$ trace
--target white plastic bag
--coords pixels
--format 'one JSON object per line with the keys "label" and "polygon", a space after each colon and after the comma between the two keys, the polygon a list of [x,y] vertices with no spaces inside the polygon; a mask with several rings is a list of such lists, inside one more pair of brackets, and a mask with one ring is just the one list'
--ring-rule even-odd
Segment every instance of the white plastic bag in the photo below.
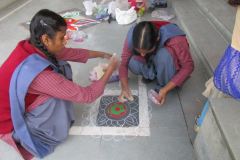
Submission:
{"label": "white plastic bag", "polygon": [[83,3],[84,6],[86,11],[85,14],[89,16],[93,14],[93,9],[97,6],[96,2],[94,2],[91,0],[84,0]]}
{"label": "white plastic bag", "polygon": [[134,7],[130,8],[129,10],[125,11],[123,11],[118,8],[116,8],[116,11],[115,9],[117,23],[121,25],[126,25],[134,22],[137,18],[137,14],[135,10],[134,11]]}
{"label": "white plastic bag", "polygon": [[117,2],[113,1],[109,3],[108,6],[108,14],[110,15],[111,14],[114,19],[116,17],[115,13],[116,7],[116,3]]}

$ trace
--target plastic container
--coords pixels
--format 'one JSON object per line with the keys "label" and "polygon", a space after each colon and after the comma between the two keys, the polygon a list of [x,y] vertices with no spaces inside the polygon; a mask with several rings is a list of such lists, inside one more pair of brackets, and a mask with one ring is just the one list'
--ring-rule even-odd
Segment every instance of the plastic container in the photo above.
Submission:
{"label": "plastic container", "polygon": [[155,104],[160,105],[159,101],[157,100],[158,94],[157,92],[152,89],[148,91],[148,98]]}

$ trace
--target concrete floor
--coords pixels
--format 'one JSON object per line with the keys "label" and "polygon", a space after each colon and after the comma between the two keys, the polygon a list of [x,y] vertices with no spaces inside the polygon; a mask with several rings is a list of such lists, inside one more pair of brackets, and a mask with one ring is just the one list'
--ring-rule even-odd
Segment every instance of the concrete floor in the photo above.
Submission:
{"label": "concrete floor", "polygon": [[[150,126],[150,136],[125,136],[125,138],[107,138],[113,136],[106,136],[70,135],[68,139],[56,149],[54,153],[43,159],[50,160],[78,160],[82,159],[95,160],[97,159],[102,160],[147,160],[194,160],[195,158],[192,143],[196,135],[193,130],[194,118],[200,111],[205,98],[200,95],[204,88],[204,83],[208,77],[205,76],[205,69],[196,57],[195,53],[192,49],[192,55],[195,62],[195,70],[190,78],[186,82],[182,88],[175,90],[168,95],[166,103],[161,107],[156,106],[150,102],[147,103],[151,109]],[[0,39],[1,43],[0,48],[0,64],[2,64],[12,50],[16,46],[17,42],[28,37],[29,35],[28,31],[19,24],[29,20],[39,10],[43,8],[47,8],[57,12],[74,8],[78,8],[83,9],[82,0],[34,0],[30,1],[22,0],[16,5],[21,7],[4,19],[4,17],[8,11],[0,12],[0,27],[1,35]],[[67,46],[97,50],[112,53],[116,53],[120,56],[123,44],[127,31],[131,25],[123,26],[118,25],[115,21],[110,24],[106,23],[102,23],[83,30],[88,34],[88,38],[82,43],[70,42]],[[84,86],[90,84],[87,78],[88,73],[92,67],[99,63],[99,59],[91,60],[86,64],[71,63],[74,71],[74,81]],[[19,159],[19,157],[12,148],[0,141],[0,160],[12,160]],[[131,75],[130,87],[137,90],[136,76]],[[107,86],[107,90],[116,89],[120,89],[118,83],[115,83]],[[76,111],[91,106],[91,105],[76,105]],[[151,21],[151,16],[147,15],[143,18]],[[154,84],[148,84],[147,89],[151,88]],[[79,114],[77,119],[82,119]],[[172,20],[177,23],[177,19]],[[26,5],[21,5],[26,3]]]}

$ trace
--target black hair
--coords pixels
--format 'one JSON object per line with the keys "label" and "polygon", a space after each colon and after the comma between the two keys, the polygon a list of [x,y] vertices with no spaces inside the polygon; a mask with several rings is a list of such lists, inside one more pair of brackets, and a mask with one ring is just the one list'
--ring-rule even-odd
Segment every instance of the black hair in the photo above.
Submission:
{"label": "black hair", "polygon": [[229,0],[228,3],[233,6],[235,6],[240,5],[240,0]]}
{"label": "black hair", "polygon": [[137,55],[141,55],[135,49],[135,48],[139,49],[150,50],[155,47],[157,48],[157,43],[159,35],[158,34],[157,28],[150,22],[146,21],[143,21],[139,23],[134,27],[133,32],[132,38],[133,42],[133,53]]}
{"label": "black hair", "polygon": [[56,34],[56,32],[61,31],[62,27],[66,27],[67,25],[65,21],[61,16],[54,12],[47,9],[42,9],[35,14],[31,21],[30,26],[30,43],[33,45],[45,54],[48,58],[57,68],[60,72],[58,62],[56,58],[53,54],[48,51],[46,47],[41,40],[41,36],[45,34],[47,34],[50,38],[54,38]]}

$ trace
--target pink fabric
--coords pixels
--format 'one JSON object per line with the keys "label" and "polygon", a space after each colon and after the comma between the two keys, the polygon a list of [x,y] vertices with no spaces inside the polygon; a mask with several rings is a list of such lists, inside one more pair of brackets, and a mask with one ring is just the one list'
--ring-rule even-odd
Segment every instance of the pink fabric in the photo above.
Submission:
{"label": "pink fabric", "polygon": [[57,55],[57,59],[67,61],[72,61],[77,62],[86,63],[89,57],[89,51],[85,49],[69,48],[65,48],[58,54]]}
{"label": "pink fabric", "polygon": [[33,157],[33,155],[26,150],[19,144],[15,143],[14,139],[12,137],[12,133],[8,133],[10,134],[0,134],[0,140],[2,140],[6,143],[13,147],[23,158],[25,160],[31,160]]}
{"label": "pink fabric", "polygon": [[[194,64],[189,50],[189,46],[187,40],[185,36],[178,36],[171,38],[165,45],[165,46],[170,53],[173,58],[177,73],[175,75],[172,79],[171,81],[177,85],[177,86],[181,86],[182,84],[188,76],[192,73],[194,66]],[[122,59],[121,62],[119,69],[119,73],[120,79],[129,77],[128,76],[128,64],[132,54],[131,50],[129,50],[127,37],[125,40],[121,58]]]}
{"label": "pink fabric", "polygon": [[[35,94],[39,95],[35,101],[29,106],[28,105],[27,110],[28,112],[40,105],[50,98],[53,97],[66,100],[72,101],[78,103],[88,103],[92,102],[103,93],[104,89],[104,84],[105,83],[100,80],[93,83],[89,86],[85,87],[82,87],[75,83],[69,80],[68,80],[63,76],[59,74],[49,70],[44,70],[46,71],[41,72],[33,81],[29,88],[28,93]],[[60,60],[72,61],[85,63],[88,59],[89,55],[87,50],[81,49],[76,49],[66,48],[56,57]]]}

